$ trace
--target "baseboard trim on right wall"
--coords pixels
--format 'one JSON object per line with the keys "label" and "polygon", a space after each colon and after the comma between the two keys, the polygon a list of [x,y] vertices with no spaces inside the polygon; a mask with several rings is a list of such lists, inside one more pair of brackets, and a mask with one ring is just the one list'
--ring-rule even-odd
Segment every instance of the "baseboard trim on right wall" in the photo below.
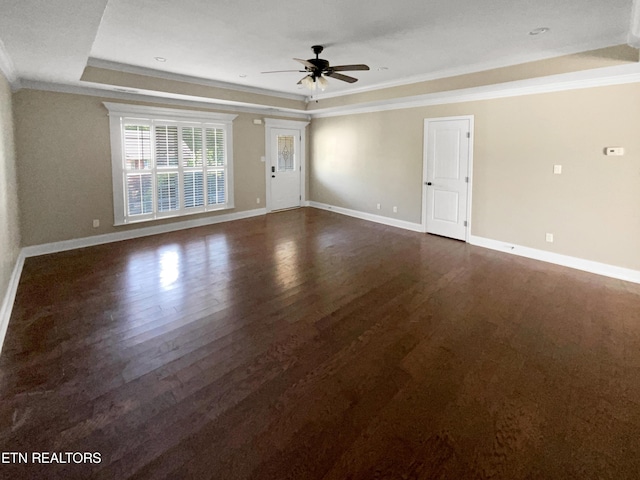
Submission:
{"label": "baseboard trim on right wall", "polygon": [[[531,248],[474,235],[469,235],[468,243],[472,245],[559,265],[604,276],[640,284],[640,271],[625,268],[579,258]],[[424,232],[422,225],[394,219],[313,201],[308,201],[308,207],[331,211],[336,213],[417,232]]]}
{"label": "baseboard trim on right wall", "polygon": [[625,268],[555,253],[517,245],[473,235],[470,235],[469,240],[470,244],[502,252],[529,258],[555,264],[626,281],[636,283],[640,283],[640,271]]}

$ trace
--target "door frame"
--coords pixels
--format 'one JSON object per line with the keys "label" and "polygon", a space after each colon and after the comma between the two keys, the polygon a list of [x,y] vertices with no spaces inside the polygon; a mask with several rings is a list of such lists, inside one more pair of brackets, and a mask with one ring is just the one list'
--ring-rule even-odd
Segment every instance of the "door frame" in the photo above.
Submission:
{"label": "door frame", "polygon": [[272,146],[271,138],[273,129],[289,129],[298,130],[300,137],[300,152],[299,156],[300,172],[300,191],[301,198],[300,207],[304,204],[306,197],[306,127],[311,122],[265,118],[265,187],[266,191],[265,206],[267,212],[272,212],[271,175],[270,167],[272,164]]}
{"label": "door frame", "polygon": [[428,135],[428,128],[430,123],[434,122],[460,120],[468,120],[470,133],[469,142],[468,175],[469,181],[467,184],[467,227],[465,231],[465,242],[468,243],[471,235],[472,217],[473,166],[474,136],[474,115],[463,115],[461,116],[437,117],[424,119],[423,142],[423,164],[422,187],[422,203],[421,207],[422,213],[422,230],[425,234],[427,230],[427,169]]}

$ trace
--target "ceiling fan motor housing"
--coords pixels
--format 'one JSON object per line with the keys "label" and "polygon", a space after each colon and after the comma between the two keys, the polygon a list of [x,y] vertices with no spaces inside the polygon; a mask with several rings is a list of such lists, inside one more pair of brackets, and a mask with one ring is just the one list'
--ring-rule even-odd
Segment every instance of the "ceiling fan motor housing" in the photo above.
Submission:
{"label": "ceiling fan motor housing", "polygon": [[328,69],[329,67],[329,62],[326,60],[317,58],[315,59],[309,59],[308,62],[314,65],[316,69],[312,69],[308,67],[305,68],[309,71],[314,71],[318,73]]}
{"label": "ceiling fan motor housing", "polygon": [[310,72],[314,78],[321,75],[323,71],[327,70],[329,66],[329,62],[326,60],[318,58],[319,54],[323,51],[324,47],[321,45],[313,45],[312,50],[316,57],[315,59],[308,59],[307,61],[316,67],[313,69],[307,66],[305,69]]}

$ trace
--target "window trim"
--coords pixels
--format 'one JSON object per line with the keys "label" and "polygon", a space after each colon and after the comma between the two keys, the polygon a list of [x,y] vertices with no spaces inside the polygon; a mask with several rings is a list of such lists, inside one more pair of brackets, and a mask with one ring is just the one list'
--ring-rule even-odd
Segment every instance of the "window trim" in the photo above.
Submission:
{"label": "window trim", "polygon": [[[233,145],[233,121],[238,115],[220,113],[125,104],[107,102],[103,102],[109,113],[111,152],[114,219],[114,226],[158,220],[166,218],[179,217],[208,212],[226,210],[234,208]],[[203,128],[212,127],[222,127],[225,133],[227,185],[227,201],[224,205],[207,206],[205,198],[205,206],[186,211],[183,204],[184,199],[180,198],[181,209],[173,212],[156,212],[157,206],[154,202],[154,210],[152,214],[130,217],[126,214],[124,150],[123,139],[123,128],[125,119],[138,118],[152,126],[154,122],[162,121],[183,126],[198,124]],[[158,172],[154,159],[153,172],[156,176]],[[181,184],[180,191],[182,196],[183,188]],[[154,200],[156,194],[154,188]]]}

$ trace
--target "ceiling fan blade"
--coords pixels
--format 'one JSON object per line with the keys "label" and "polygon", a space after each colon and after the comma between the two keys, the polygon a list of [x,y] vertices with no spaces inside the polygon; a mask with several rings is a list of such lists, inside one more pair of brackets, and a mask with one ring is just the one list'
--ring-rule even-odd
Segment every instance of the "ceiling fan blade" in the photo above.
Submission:
{"label": "ceiling fan blade", "polygon": [[273,71],[259,72],[263,74],[272,73],[279,73],[296,72],[306,72],[303,70],[283,70],[279,71]]}
{"label": "ceiling fan blade", "polygon": [[335,71],[349,71],[366,70],[370,70],[369,66],[362,64],[355,64],[353,65],[346,65],[334,66],[330,67],[330,70]]}
{"label": "ceiling fan blade", "polygon": [[333,72],[327,72],[326,75],[327,76],[350,83],[354,83],[358,81],[358,79],[353,77]]}
{"label": "ceiling fan blade", "polygon": [[296,58],[292,59],[302,64],[309,69],[314,70],[316,69],[316,66],[308,61],[306,60]]}

